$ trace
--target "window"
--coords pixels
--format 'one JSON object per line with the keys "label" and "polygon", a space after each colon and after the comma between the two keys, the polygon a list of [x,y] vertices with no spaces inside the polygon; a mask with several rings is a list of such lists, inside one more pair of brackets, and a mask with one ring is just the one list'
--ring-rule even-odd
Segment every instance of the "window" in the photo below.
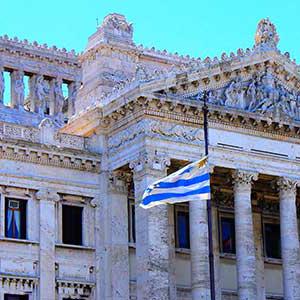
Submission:
{"label": "window", "polygon": [[28,295],[17,295],[5,294],[4,296],[4,300],[28,300],[28,298],[29,300]]}
{"label": "window", "polygon": [[190,247],[190,236],[189,219],[189,215],[188,206],[184,206],[178,205],[176,206],[175,207],[175,220],[176,240],[176,247],[179,248],[189,249]]}
{"label": "window", "polygon": [[266,257],[271,258],[280,259],[281,257],[281,248],[280,229],[280,225],[275,223],[269,223],[265,222],[264,224],[264,228],[265,254]]}
{"label": "window", "polygon": [[220,229],[221,248],[221,252],[224,253],[235,254],[235,229],[234,218],[229,216],[221,216],[220,221],[221,231]]}
{"label": "window", "polygon": [[82,245],[82,214],[83,208],[78,206],[64,205],[62,207],[62,214],[63,236],[63,243],[67,244],[78,245]]}
{"label": "window", "polygon": [[129,234],[129,242],[131,243],[135,243],[136,241],[135,217],[135,206],[134,199],[129,199],[128,204],[128,210],[129,222],[128,226]]}
{"label": "window", "polygon": [[5,202],[5,236],[9,238],[22,239],[26,239],[26,211],[27,201],[25,200],[11,199],[7,198]]}

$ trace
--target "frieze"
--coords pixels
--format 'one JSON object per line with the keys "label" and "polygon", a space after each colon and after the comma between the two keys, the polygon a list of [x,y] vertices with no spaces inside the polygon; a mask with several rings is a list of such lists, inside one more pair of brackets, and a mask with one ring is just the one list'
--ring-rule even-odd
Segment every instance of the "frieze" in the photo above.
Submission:
{"label": "frieze", "polygon": [[164,122],[157,120],[151,120],[143,120],[128,128],[114,135],[109,138],[108,143],[109,150],[114,151],[126,145],[135,139],[140,136],[145,136],[153,138],[158,138],[178,142],[194,144],[200,144],[201,141],[203,141],[203,132],[202,128],[198,128],[177,124]]}

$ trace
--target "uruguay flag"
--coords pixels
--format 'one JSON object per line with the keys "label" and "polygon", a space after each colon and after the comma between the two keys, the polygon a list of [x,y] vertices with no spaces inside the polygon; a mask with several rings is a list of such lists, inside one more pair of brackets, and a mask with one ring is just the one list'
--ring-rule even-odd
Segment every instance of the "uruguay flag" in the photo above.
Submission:
{"label": "uruguay flag", "polygon": [[199,200],[210,200],[210,176],[209,174],[207,156],[202,159],[190,164],[174,173],[162,179],[155,182],[146,189],[143,195],[142,203],[139,205],[146,209],[162,204],[171,204],[175,203]]}

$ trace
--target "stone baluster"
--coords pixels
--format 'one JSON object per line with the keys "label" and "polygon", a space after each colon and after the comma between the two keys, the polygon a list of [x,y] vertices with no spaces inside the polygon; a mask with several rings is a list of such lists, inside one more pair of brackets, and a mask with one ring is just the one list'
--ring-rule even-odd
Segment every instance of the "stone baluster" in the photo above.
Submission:
{"label": "stone baluster", "polygon": [[175,262],[169,260],[174,259],[175,255],[171,254],[170,248],[174,250],[174,246],[170,245],[173,241],[170,238],[169,230],[170,230],[168,214],[168,205],[160,205],[147,210],[142,208],[138,205],[146,188],[155,181],[166,176],[166,168],[171,162],[163,155],[145,153],[141,153],[139,157],[134,161],[130,163],[134,176],[134,181],[136,205],[136,258],[137,300],[163,300],[176,299],[176,288],[175,277],[172,273],[174,270],[173,266]]}
{"label": "stone baluster", "polygon": [[120,171],[116,171],[109,174],[108,195],[109,203],[107,203],[106,217],[107,221],[106,248],[108,252],[106,266],[106,291],[105,299],[119,300],[124,299],[129,299],[129,260],[128,237],[128,189],[129,175]]}
{"label": "stone baluster", "polygon": [[39,289],[40,291],[40,299],[47,300],[52,300],[56,298],[55,292],[56,288],[55,283],[55,239],[56,241],[55,228],[56,219],[55,212],[55,205],[60,199],[58,194],[48,189],[43,189],[37,192],[36,197],[39,201],[40,211],[40,254],[39,252],[40,260],[39,259],[40,265],[39,271],[40,279]]}
{"label": "stone baluster", "polygon": [[281,178],[278,180],[280,203],[280,218],[281,240],[281,248],[283,267],[283,278],[284,300],[293,300],[300,299],[300,281],[299,274],[297,274],[300,262],[298,226],[297,222],[296,199],[296,193],[297,181],[292,179],[285,178]]}
{"label": "stone baluster", "polygon": [[0,67],[0,104],[1,106],[4,102],[4,98],[5,86],[4,75],[4,71],[3,67]]}
{"label": "stone baluster", "polygon": [[24,78],[24,72],[19,70],[16,70],[11,73],[11,107],[14,108],[22,110],[24,109],[24,93],[25,95],[23,76]]}
{"label": "stone baluster", "polygon": [[257,179],[257,174],[249,173],[251,172],[236,170],[233,175],[234,183],[234,195],[235,217],[236,250],[236,257],[238,289],[238,300],[248,300],[257,299],[256,274],[256,257],[254,240],[253,223],[251,199],[251,189],[252,181]]}

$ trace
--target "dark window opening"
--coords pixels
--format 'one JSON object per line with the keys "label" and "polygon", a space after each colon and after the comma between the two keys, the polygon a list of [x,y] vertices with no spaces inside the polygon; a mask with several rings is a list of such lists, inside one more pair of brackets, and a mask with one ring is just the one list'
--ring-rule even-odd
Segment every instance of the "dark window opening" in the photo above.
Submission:
{"label": "dark window opening", "polygon": [[281,259],[281,250],[280,225],[278,224],[264,223],[264,227],[265,245],[265,255],[269,258]]}
{"label": "dark window opening", "polygon": [[129,242],[134,243],[136,242],[136,237],[135,215],[135,204],[133,200],[129,199],[128,204],[128,227],[129,233],[128,231],[129,237]]}
{"label": "dark window opening", "polygon": [[221,217],[221,249],[222,253],[224,253],[235,254],[236,250],[235,249],[235,228],[234,219],[229,217]]}
{"label": "dark window opening", "polygon": [[189,215],[188,211],[182,211],[178,210],[177,212],[176,210],[176,247],[179,248],[189,249],[190,247],[190,236],[189,219]]}
{"label": "dark window opening", "polygon": [[4,296],[4,300],[27,300],[29,299],[28,295],[19,295],[5,294]]}
{"label": "dark window opening", "polygon": [[78,245],[82,245],[82,213],[83,209],[82,207],[67,205],[63,205],[62,207],[63,215],[62,213],[63,237],[63,243],[66,244]]}
{"label": "dark window opening", "polygon": [[26,239],[26,211],[27,201],[24,200],[12,199],[7,198],[5,202],[5,236],[9,238],[22,239]]}

